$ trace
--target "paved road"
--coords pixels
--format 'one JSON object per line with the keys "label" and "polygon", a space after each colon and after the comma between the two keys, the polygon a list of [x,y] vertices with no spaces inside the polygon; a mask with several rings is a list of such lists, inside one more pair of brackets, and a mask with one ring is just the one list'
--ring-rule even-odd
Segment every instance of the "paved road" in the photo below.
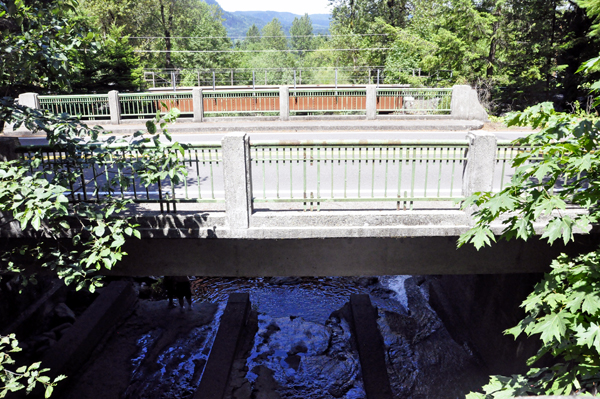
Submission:
{"label": "paved road", "polygon": [[[347,158],[349,161],[293,162],[287,161],[271,162],[253,162],[252,170],[254,197],[260,200],[279,198],[301,199],[314,197],[353,198],[391,198],[390,208],[395,207],[395,197],[461,197],[463,165],[461,161],[400,162],[396,161],[364,161],[368,154],[360,153],[353,152],[329,154],[329,159]],[[352,140],[362,139],[387,140],[461,140],[465,138],[465,132],[403,132],[399,133],[381,132],[297,132],[293,133],[250,133],[251,140]],[[222,162],[202,162],[202,155],[198,154],[199,162],[189,162],[186,182],[175,187],[176,198],[224,198],[224,192]],[[175,134],[174,140],[184,143],[220,141],[224,134]],[[158,185],[147,188],[137,185],[135,189],[137,194],[143,197],[158,198]],[[523,135],[523,131],[495,132],[500,140],[512,140]],[[119,171],[109,168],[98,173],[100,182],[106,181],[106,175],[116,175]],[[22,144],[43,144],[46,140],[38,138],[24,138]],[[86,181],[91,182],[93,175],[92,171],[86,171]],[[446,158],[450,155],[446,149],[437,157]],[[171,192],[171,186],[161,187],[162,193]],[[95,187],[89,183],[87,191],[91,196]],[[133,195],[133,188],[127,188],[124,195]],[[195,154],[188,154],[188,160],[197,158]],[[506,168],[505,181],[512,172]]]}

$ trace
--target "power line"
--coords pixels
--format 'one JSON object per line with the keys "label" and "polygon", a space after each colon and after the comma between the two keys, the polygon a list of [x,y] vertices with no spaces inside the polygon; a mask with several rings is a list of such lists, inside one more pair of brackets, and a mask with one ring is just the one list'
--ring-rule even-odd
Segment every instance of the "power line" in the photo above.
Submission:
{"label": "power line", "polygon": [[366,48],[344,49],[321,49],[299,50],[290,49],[282,50],[133,50],[134,52],[147,53],[214,53],[246,53],[279,52],[295,52],[299,51],[308,52],[333,51],[367,51],[386,50],[390,50],[393,48]]}
{"label": "power line", "polygon": [[[317,38],[322,37],[352,37],[375,36],[391,36],[392,34],[381,33],[383,34],[356,34],[334,35],[312,35],[268,36],[237,36],[233,37],[225,36],[172,36],[168,38],[173,39],[223,39],[227,38],[232,39],[239,39],[262,38],[283,38],[290,39],[288,38],[311,37]],[[165,39],[168,37],[162,36],[124,36],[120,38],[141,39]]]}

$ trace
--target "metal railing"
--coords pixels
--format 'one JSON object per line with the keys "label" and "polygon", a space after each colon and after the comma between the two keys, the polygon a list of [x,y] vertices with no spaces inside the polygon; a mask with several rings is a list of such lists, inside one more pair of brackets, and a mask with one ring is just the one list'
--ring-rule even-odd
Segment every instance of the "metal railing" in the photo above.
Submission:
{"label": "metal railing", "polygon": [[110,119],[110,112],[108,95],[71,95],[49,96],[38,96],[41,109],[57,114],[65,113],[86,120],[93,120]]}
{"label": "metal railing", "polygon": [[280,109],[279,90],[229,90],[211,91],[207,90],[202,92],[203,102],[203,109],[204,115],[210,116],[227,115],[237,115],[260,114],[271,113],[278,114]]}
{"label": "metal railing", "polygon": [[120,112],[120,116],[125,119],[140,118],[151,118],[155,116],[157,112],[166,112],[173,108],[178,108],[182,116],[193,116],[193,105],[192,92],[172,92],[170,93],[147,93],[119,94]]}
{"label": "metal railing", "polygon": [[[184,156],[178,151],[167,148],[164,150],[177,153],[178,162],[185,165],[188,175],[178,184],[174,184],[169,177],[147,186],[143,185],[139,176],[129,167],[122,165],[142,160],[143,156],[115,146],[108,161],[102,163],[92,162],[92,156],[96,149],[92,146],[79,154],[79,159],[75,159],[59,149],[54,149],[48,146],[23,146],[17,149],[24,161],[28,162],[37,157],[42,161],[38,169],[47,172],[49,179],[64,170],[75,173],[77,177],[76,181],[71,182],[70,191],[66,194],[72,202],[90,202],[99,201],[109,196],[118,196],[124,199],[130,199],[137,203],[159,203],[161,211],[166,207],[169,212],[171,204],[176,211],[176,203],[220,203],[224,201],[221,143],[200,143],[183,145],[185,149]],[[124,184],[127,180],[131,184]],[[126,158],[129,162],[123,163]]]}
{"label": "metal railing", "polygon": [[290,89],[289,97],[290,103],[290,114],[340,113],[357,113],[362,114],[366,113],[367,106],[366,101],[366,88],[346,89],[327,89]]}
{"label": "metal railing", "polygon": [[255,203],[303,203],[305,208],[320,210],[321,202],[396,202],[396,209],[412,209],[415,201],[453,201],[458,203],[462,198],[462,176],[468,145],[467,141],[374,141],[271,142],[261,141],[251,143],[251,162],[254,167],[252,175]]}
{"label": "metal railing", "polygon": [[444,79],[451,79],[453,75],[452,70],[440,70],[428,72],[416,68],[406,69],[394,69],[383,66],[353,66],[341,67],[310,67],[236,68],[187,68],[165,69],[144,69],[144,79],[147,87],[152,88],[198,87],[223,86],[283,85],[338,85],[355,84],[359,85],[370,84],[396,84],[410,76],[432,83]]}
{"label": "metal railing", "polygon": [[451,110],[451,106],[452,88],[379,88],[377,91],[377,112],[382,113],[407,114],[415,114],[419,115],[428,114],[450,114]]}

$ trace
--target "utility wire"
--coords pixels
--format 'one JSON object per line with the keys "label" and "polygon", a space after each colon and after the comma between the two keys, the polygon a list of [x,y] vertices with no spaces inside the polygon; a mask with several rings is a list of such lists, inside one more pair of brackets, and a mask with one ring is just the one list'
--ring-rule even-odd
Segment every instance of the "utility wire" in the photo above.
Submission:
{"label": "utility wire", "polygon": [[[390,36],[393,34],[387,34],[383,33],[381,34],[356,34],[334,35],[307,35],[273,36],[238,36],[234,37],[224,36],[172,36],[168,38],[173,39],[223,39],[227,38],[232,39],[240,39],[263,38],[285,38],[312,37],[316,38],[323,37],[347,37],[378,36]],[[165,39],[168,37],[162,36],[129,36],[127,37],[131,39]],[[125,39],[126,36],[120,37]]]}
{"label": "utility wire", "polygon": [[134,52],[145,53],[213,53],[256,53],[289,52],[296,52],[300,51],[305,52],[337,51],[365,51],[386,50],[390,50],[393,48],[356,48],[354,49],[321,49],[299,50],[290,49],[282,50],[133,50]]}

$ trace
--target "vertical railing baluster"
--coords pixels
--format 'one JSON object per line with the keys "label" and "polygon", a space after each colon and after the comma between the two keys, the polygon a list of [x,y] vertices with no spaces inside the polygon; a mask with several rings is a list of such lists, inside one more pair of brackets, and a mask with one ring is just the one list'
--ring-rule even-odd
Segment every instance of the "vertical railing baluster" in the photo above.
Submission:
{"label": "vertical railing baluster", "polygon": [[[208,160],[210,171],[211,192],[211,197],[214,201],[215,198],[214,181],[214,169],[213,154],[213,150],[209,148],[208,151]],[[215,150],[215,152],[215,159],[217,155]]]}
{"label": "vertical railing baluster", "polygon": [[359,145],[358,150],[358,198],[361,198],[361,163],[362,153],[361,151],[362,149]]}
{"label": "vertical railing baluster", "polygon": [[[425,172],[424,193],[424,198],[427,198],[427,187],[428,181],[429,161],[429,157],[430,149],[428,146],[425,151],[426,156],[424,161],[425,163]],[[421,157],[421,164],[423,161],[423,147],[420,147]]]}
{"label": "vertical railing baluster", "polygon": [[444,153],[448,154],[449,148],[445,148],[439,147],[439,150],[440,154],[439,154],[437,162],[439,163],[438,175],[437,192],[437,196],[439,199],[440,195],[442,177],[442,169]]}

